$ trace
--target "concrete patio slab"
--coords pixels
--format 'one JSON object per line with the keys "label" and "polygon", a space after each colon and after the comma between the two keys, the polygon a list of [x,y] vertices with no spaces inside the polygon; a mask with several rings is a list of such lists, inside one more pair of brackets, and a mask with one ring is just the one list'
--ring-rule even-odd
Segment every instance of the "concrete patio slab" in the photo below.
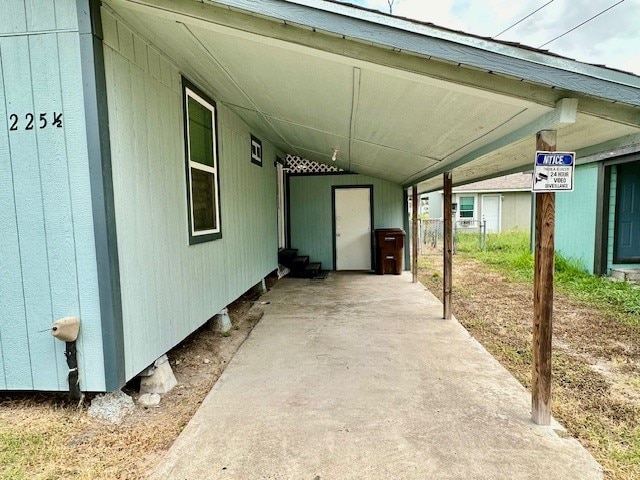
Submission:
{"label": "concrete patio slab", "polygon": [[155,479],[466,479],[541,479],[584,480],[603,478],[600,466],[576,440],[556,434],[561,426],[538,427],[530,419],[530,394],[456,321],[441,321],[441,303],[420,284],[411,284],[411,275],[382,276],[333,272],[323,281],[284,278],[263,297],[265,314],[154,473]]}

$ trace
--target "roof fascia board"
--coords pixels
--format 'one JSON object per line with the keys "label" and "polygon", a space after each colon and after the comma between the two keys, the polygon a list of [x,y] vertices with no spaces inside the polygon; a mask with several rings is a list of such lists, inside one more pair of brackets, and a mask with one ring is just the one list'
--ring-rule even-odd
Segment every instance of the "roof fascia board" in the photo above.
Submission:
{"label": "roof fascia board", "polygon": [[[640,78],[634,74],[611,69],[604,66],[595,65],[552,54],[546,54],[544,50],[525,48],[488,38],[429,24],[403,17],[392,16],[383,12],[377,12],[331,1],[327,2],[320,0],[284,0],[285,2],[297,4],[324,11],[367,21],[385,26],[468,46],[535,63],[545,64],[576,73],[584,74],[605,80],[635,86],[640,85]],[[208,3],[226,3],[225,0],[207,0]]]}
{"label": "roof fascia board", "polygon": [[640,106],[640,77],[633,75],[525,49],[425,25],[415,22],[338,4],[313,0],[280,1],[274,0],[207,0],[206,4],[221,5],[288,22],[396,49],[466,65],[534,82],[553,86],[633,105]]}
{"label": "roof fascia board", "polygon": [[[604,80],[631,86],[640,87],[640,77],[632,74],[607,68],[606,66],[599,66],[581,62],[560,56],[546,54],[541,50],[533,50],[478,36],[454,31],[443,27],[433,26],[406,18],[393,16],[380,12],[375,12],[338,3],[319,0],[284,0],[285,2],[303,5],[320,10],[350,17],[421,35],[435,38],[463,45],[538,64],[551,66],[571,72],[586,75]],[[207,0],[213,3],[220,3],[219,0]]]}
{"label": "roof fascia board", "polygon": [[557,129],[565,125],[572,124],[576,122],[578,99],[565,98],[558,101],[554,110],[543,115],[537,119],[524,126],[457,159],[442,166],[440,164],[436,165],[434,170],[428,171],[415,178],[408,179],[402,186],[406,188],[459,167],[490,153],[534,135],[541,130]]}
{"label": "roof fascia board", "polygon": [[620,156],[640,152],[640,133],[633,135],[629,135],[615,139],[593,146],[582,149],[576,151],[576,165],[586,164],[596,162],[607,160]]}

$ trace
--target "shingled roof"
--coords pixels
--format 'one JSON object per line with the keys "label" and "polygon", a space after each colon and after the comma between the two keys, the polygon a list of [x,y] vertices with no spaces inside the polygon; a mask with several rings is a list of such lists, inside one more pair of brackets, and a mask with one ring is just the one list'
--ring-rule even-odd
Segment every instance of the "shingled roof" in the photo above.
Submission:
{"label": "shingled roof", "polygon": [[452,190],[455,192],[483,191],[531,191],[531,173],[516,173],[512,174],[467,184],[462,186],[456,187]]}

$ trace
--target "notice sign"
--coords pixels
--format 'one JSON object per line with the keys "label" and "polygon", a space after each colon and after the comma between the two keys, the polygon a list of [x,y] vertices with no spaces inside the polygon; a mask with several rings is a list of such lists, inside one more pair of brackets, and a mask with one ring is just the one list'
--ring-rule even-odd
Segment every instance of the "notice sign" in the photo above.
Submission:
{"label": "notice sign", "polygon": [[559,152],[537,151],[534,168],[532,191],[537,192],[573,191],[573,183],[575,159],[575,152]]}

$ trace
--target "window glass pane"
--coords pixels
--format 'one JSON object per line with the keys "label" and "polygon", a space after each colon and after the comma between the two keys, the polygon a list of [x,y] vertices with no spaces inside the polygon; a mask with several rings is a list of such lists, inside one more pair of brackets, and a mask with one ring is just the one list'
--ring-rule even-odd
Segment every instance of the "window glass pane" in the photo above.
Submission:
{"label": "window glass pane", "polygon": [[461,210],[467,210],[471,209],[472,211],[474,204],[474,197],[461,197],[460,200],[460,206]]}
{"label": "window glass pane", "polygon": [[473,218],[474,202],[474,197],[460,197],[460,218]]}
{"label": "window glass pane", "polygon": [[212,230],[216,228],[216,212],[215,203],[216,199],[215,190],[215,175],[211,173],[199,170],[191,167],[192,188],[191,189],[191,199],[193,206],[193,223],[194,231]]}
{"label": "window glass pane", "polygon": [[214,166],[213,145],[212,112],[192,98],[188,96],[189,137],[189,144],[190,160],[196,162],[213,167]]}

